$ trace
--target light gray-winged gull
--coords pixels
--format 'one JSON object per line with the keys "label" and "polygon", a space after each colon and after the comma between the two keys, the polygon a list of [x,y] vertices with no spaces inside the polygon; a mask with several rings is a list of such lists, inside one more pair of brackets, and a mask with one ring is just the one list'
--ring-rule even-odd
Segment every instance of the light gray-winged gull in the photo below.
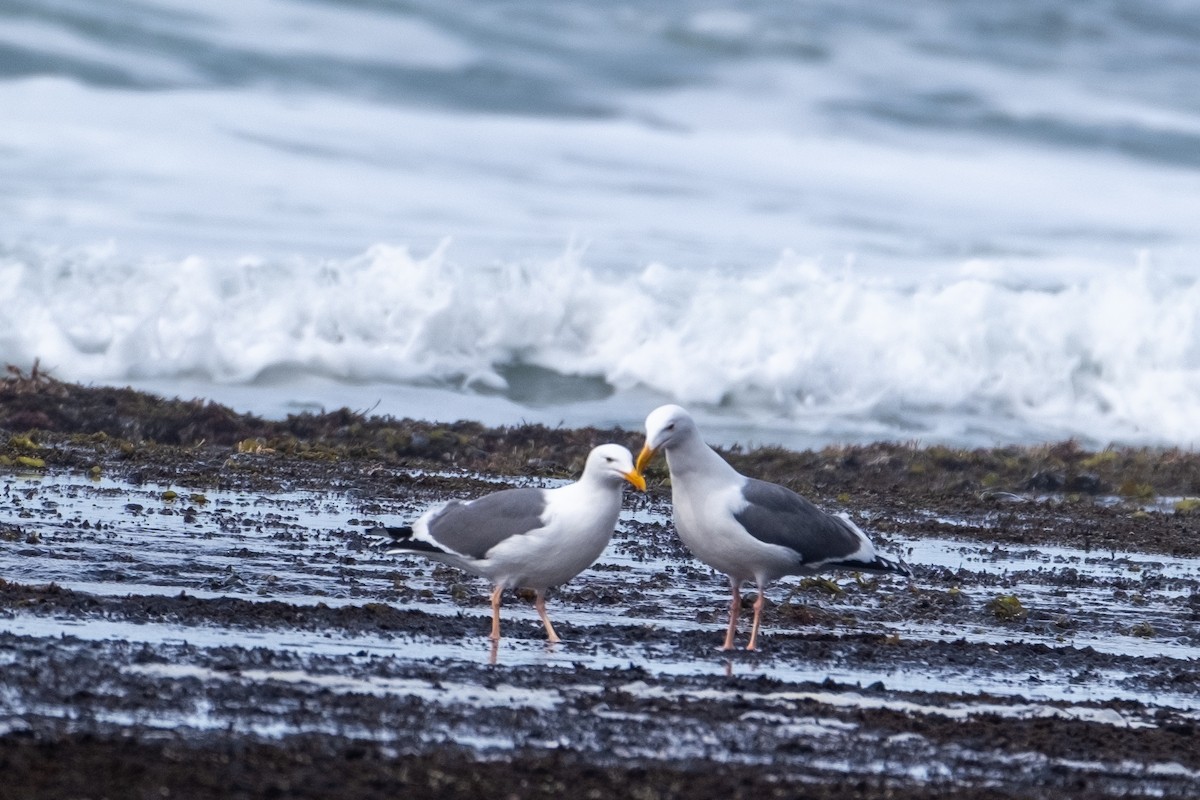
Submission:
{"label": "light gray-winged gull", "polygon": [[560,641],[545,610],[545,590],[566,582],[592,564],[600,556],[614,531],[622,504],[622,487],[625,480],[644,492],[646,486],[629,450],[617,444],[604,444],[590,451],[579,481],[556,488],[519,488],[503,490],[468,501],[453,500],[427,511],[410,526],[374,529],[391,537],[386,553],[417,553],[491,580],[492,641],[500,639],[499,613],[502,591],[511,588],[527,588],[536,591],[536,608],[551,643]]}
{"label": "light gray-winged gull", "polygon": [[748,649],[755,650],[766,585],[785,575],[805,575],[832,568],[911,574],[905,563],[878,555],[865,533],[844,515],[829,515],[786,487],[741,475],[703,441],[692,417],[680,406],[666,405],[653,410],[646,419],[646,441],[635,465],[639,474],[659,451],[665,451],[671,480],[674,524],[682,541],[697,558],[728,576],[732,592],[729,625],[723,649],[732,650],[741,605],[740,584],[753,580],[758,591]]}

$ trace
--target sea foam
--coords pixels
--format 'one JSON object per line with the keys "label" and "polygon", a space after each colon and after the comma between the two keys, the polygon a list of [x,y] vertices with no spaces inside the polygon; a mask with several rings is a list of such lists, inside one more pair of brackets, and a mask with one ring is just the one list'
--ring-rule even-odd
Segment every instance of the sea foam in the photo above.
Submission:
{"label": "sea foam", "polygon": [[455,262],[448,244],[418,258],[403,247],[380,244],[349,260],[212,260],[195,257],[170,262],[125,257],[113,247],[10,250],[0,256],[0,361],[25,367],[37,359],[60,378],[104,383],[187,380],[222,386],[254,386],[286,374],[362,384],[414,385],[521,398],[523,374],[570,376],[616,394],[643,391],[736,418],[879,438],[908,437],[978,443],[999,430],[997,440],[1074,436],[1090,443],[1124,442],[1190,444],[1200,408],[1200,284],[1194,279],[1160,274],[1145,260],[1122,269],[1054,268],[1055,281],[1018,278],[1001,265],[971,261],[953,274],[915,284],[856,272],[852,265],[831,266],[789,255],[757,270],[696,272],[654,263],[627,274],[591,268],[576,248],[547,263],[466,264]]}

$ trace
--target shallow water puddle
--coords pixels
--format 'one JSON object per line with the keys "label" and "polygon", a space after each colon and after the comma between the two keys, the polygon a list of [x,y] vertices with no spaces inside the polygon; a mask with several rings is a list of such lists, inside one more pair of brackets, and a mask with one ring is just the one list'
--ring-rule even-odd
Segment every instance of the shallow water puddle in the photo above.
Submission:
{"label": "shallow water puddle", "polygon": [[1121,713],[1113,709],[1088,706],[1054,706],[1020,703],[1009,705],[986,702],[960,702],[938,705],[932,705],[876,696],[868,696],[850,691],[799,691],[771,692],[753,695],[743,690],[683,689],[668,689],[640,681],[624,685],[621,690],[639,698],[688,698],[723,701],[744,700],[749,696],[757,702],[793,711],[810,702],[827,706],[869,709],[888,709],[916,715],[935,715],[951,719],[965,720],[978,715],[992,715],[1023,719],[1031,719],[1053,717],[1082,720],[1126,728],[1156,727],[1155,723],[1139,716]]}
{"label": "shallow water puddle", "polygon": [[236,674],[228,672],[187,665],[151,664],[128,666],[128,671],[161,678],[176,679],[267,681],[304,685],[311,688],[339,693],[352,693],[372,695],[400,695],[417,697],[430,702],[486,707],[508,708],[519,707],[552,712],[562,703],[563,698],[557,690],[534,690],[502,683],[487,687],[474,683],[398,678],[374,677],[369,680],[326,674],[318,674],[297,670],[239,670]]}
{"label": "shallow water puddle", "polygon": [[1040,545],[1036,547],[1009,545],[986,546],[976,542],[936,537],[913,539],[893,537],[905,552],[905,557],[914,565],[988,571],[996,573],[1044,570],[1071,570],[1081,576],[1103,579],[1123,578],[1138,581],[1156,577],[1178,580],[1195,580],[1200,574],[1200,559],[1171,557],[1152,554],[1104,550],[1088,550],[1056,545]]}

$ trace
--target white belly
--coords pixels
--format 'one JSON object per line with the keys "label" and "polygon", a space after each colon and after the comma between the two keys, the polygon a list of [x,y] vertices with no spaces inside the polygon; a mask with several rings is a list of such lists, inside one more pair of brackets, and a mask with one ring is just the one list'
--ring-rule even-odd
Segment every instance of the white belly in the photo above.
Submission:
{"label": "white belly", "polygon": [[496,546],[488,555],[489,578],[509,588],[516,587],[542,589],[566,583],[597,560],[610,540],[619,516],[621,496],[619,491],[585,504],[573,505],[553,503],[547,510],[546,524],[543,528],[513,537]]}
{"label": "white belly", "polygon": [[803,572],[799,555],[787,548],[762,542],[747,533],[732,514],[742,505],[740,485],[723,486],[711,491],[702,484],[680,486],[676,483],[673,489],[673,518],[681,541],[698,559],[735,580],[765,583],[787,574]]}

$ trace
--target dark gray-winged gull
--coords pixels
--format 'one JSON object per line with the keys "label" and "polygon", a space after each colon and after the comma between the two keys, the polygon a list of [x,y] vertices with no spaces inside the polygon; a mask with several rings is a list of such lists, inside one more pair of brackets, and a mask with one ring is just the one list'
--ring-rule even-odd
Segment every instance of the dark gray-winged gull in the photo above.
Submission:
{"label": "dark gray-winged gull", "polygon": [[621,508],[624,480],[645,491],[644,478],[635,470],[632,454],[623,446],[607,443],[591,450],[579,481],[553,489],[521,488],[503,490],[468,501],[453,500],[427,511],[410,526],[374,529],[391,537],[387,554],[414,553],[435,559],[491,580],[492,641],[500,639],[499,612],[502,592],[509,588],[527,588],[536,591],[536,608],[551,642],[560,641],[545,610],[545,589],[568,581],[596,561],[612,537]]}
{"label": "dark gray-winged gull", "polygon": [[765,586],[785,575],[806,575],[833,568],[912,574],[905,563],[878,555],[869,539],[847,516],[825,514],[805,498],[783,486],[743,476],[703,441],[692,417],[680,406],[666,405],[653,410],[646,419],[646,439],[635,468],[640,474],[658,451],[665,451],[671,480],[674,524],[682,541],[697,558],[728,576],[732,593],[729,625],[723,649],[732,650],[741,605],[740,584],[753,580],[758,590],[748,651],[756,648]]}

